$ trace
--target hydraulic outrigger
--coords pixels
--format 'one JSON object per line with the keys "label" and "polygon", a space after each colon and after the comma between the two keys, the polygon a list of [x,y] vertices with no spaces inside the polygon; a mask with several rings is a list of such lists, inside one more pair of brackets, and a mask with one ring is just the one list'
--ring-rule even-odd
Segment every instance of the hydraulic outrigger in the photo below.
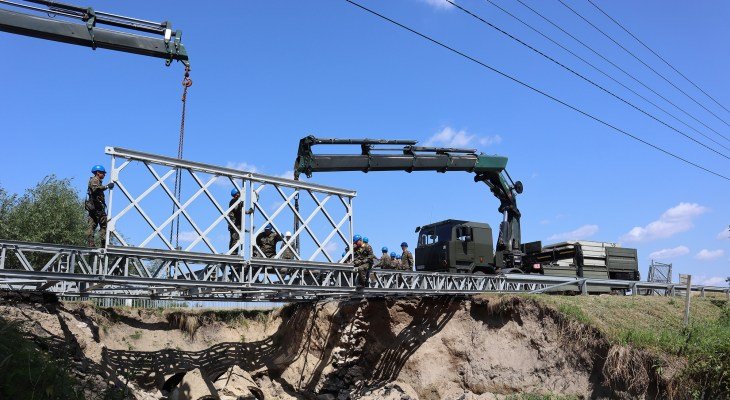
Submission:
{"label": "hydraulic outrigger", "polygon": [[[516,195],[522,193],[524,187],[520,181],[513,181],[506,170],[507,157],[479,153],[474,149],[445,148],[417,146],[417,141],[409,140],[347,139],[326,139],[309,136],[300,140],[297,158],[294,166],[295,180],[302,173],[309,177],[315,172],[358,171],[366,172],[375,171],[434,171],[442,173],[456,171],[475,173],[473,181],[485,183],[500,202],[498,210],[503,216],[495,249],[495,266],[502,270],[522,269],[523,255],[521,249],[520,212],[517,206]],[[362,154],[314,154],[313,149],[314,145],[360,145]],[[375,148],[375,146],[394,146],[404,147],[392,148]]]}
{"label": "hydraulic outrigger", "polygon": [[[48,7],[44,8],[22,3],[4,0],[0,0],[0,4],[50,15],[51,18],[43,17],[0,8],[0,31],[89,47],[93,49],[102,48],[165,59],[168,66],[173,60],[180,61],[189,69],[189,57],[181,41],[182,34],[181,30],[173,31],[170,22],[153,22],[94,10],[90,7],[83,7],[47,0],[25,0],[25,2],[38,4]],[[158,38],[120,31],[98,28],[99,24],[162,36]],[[59,16],[82,21],[83,24],[57,19]]]}

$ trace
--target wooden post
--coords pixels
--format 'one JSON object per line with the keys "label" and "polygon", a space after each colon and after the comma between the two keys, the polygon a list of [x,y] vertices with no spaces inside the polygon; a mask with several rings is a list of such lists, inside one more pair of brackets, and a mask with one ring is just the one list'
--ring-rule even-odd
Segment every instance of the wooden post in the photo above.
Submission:
{"label": "wooden post", "polygon": [[692,276],[687,274],[686,279],[686,295],[684,315],[684,325],[686,328],[689,324],[690,303],[691,293],[691,280]]}

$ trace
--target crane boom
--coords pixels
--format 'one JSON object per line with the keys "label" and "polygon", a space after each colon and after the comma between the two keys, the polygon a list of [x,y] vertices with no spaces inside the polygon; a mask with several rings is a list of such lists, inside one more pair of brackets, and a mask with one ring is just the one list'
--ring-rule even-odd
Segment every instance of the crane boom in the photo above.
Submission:
{"label": "crane boom", "polygon": [[[90,7],[83,7],[47,0],[24,0],[28,2],[48,6],[43,8],[22,3],[0,0],[0,4],[45,13],[54,17],[50,18],[0,8],[0,31],[94,48],[102,48],[165,59],[168,66],[174,59],[181,62],[189,68],[189,58],[185,48],[181,41],[182,31],[173,31],[170,22],[153,22],[97,11]],[[155,37],[122,31],[98,28],[97,23],[161,36]],[[82,21],[82,23],[58,19],[59,16]]]}
{"label": "crane boom", "polygon": [[[521,214],[517,206],[516,195],[522,192],[523,188],[521,181],[513,182],[506,171],[507,157],[479,153],[474,149],[445,148],[416,146],[418,141],[408,140],[355,139],[328,139],[309,136],[300,140],[298,152],[294,167],[295,179],[302,173],[309,177],[315,172],[360,171],[364,172],[377,171],[433,171],[442,173],[457,171],[474,173],[474,182],[484,182],[501,202],[498,210],[503,216],[495,252],[496,256],[495,264],[502,268],[519,268],[522,263],[520,221]],[[361,149],[360,154],[314,154],[313,147],[317,145],[359,145]],[[403,146],[401,147],[376,147],[377,146]]]}

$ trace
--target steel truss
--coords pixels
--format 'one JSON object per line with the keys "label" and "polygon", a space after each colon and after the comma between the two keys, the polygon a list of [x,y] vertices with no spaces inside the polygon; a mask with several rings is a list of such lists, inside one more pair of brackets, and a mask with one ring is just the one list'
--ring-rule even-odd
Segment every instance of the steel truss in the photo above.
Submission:
{"label": "steel truss", "polygon": [[[352,219],[355,191],[302,182],[296,180],[266,175],[108,146],[105,151],[111,158],[111,179],[117,186],[109,194],[109,223],[106,243],[115,243],[124,247],[152,248],[190,252],[203,252],[218,255],[238,255],[238,262],[264,254],[255,239],[269,225],[283,236],[284,231],[292,230],[291,240],[284,242],[273,259],[280,259],[286,248],[292,250],[296,261],[341,263],[352,253],[348,246],[353,233]],[[167,181],[179,170],[185,172],[187,187],[195,188],[183,199],[177,199]],[[184,237],[188,244],[183,247],[166,236],[165,231],[177,220],[182,219],[189,228]],[[220,249],[216,246],[214,236],[224,231],[227,237],[230,228],[240,237],[233,247]],[[230,197],[220,198],[212,188],[222,183],[229,189],[238,189],[242,196],[231,207],[227,206]],[[139,229],[141,225],[150,228],[135,244],[128,241],[125,229]],[[242,226],[235,226],[228,213],[241,204],[244,210]],[[173,205],[173,210],[159,208],[163,201]],[[142,171],[131,171],[135,165],[143,166]],[[345,257],[333,253],[346,249]],[[139,186],[145,178],[151,184]],[[138,186],[137,190],[131,189],[132,184]],[[137,222],[128,220],[137,217]]]}
{"label": "steel truss", "polygon": [[[64,296],[229,301],[290,301],[362,295],[366,296],[401,295],[466,295],[484,293],[571,291],[575,287],[583,293],[589,293],[591,288],[606,287],[631,290],[634,295],[641,289],[661,289],[666,293],[673,293],[676,285],[667,283],[557,277],[513,274],[498,276],[412,272],[372,269],[368,286],[361,290],[356,289],[355,274],[351,265],[292,260],[264,259],[243,260],[237,256],[187,252],[183,251],[128,248],[117,246],[102,249],[0,240],[0,287],[15,290],[48,290]],[[730,288],[693,285],[692,290],[703,294],[707,292],[725,293],[730,297]]]}

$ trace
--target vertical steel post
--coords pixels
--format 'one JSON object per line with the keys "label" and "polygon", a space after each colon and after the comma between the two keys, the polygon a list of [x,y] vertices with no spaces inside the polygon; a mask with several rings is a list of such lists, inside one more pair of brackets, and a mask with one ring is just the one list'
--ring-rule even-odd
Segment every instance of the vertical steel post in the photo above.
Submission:
{"label": "vertical steel post", "polygon": [[684,313],[684,318],[683,323],[686,328],[689,324],[690,303],[691,295],[691,282],[692,276],[687,274],[686,293]]}

